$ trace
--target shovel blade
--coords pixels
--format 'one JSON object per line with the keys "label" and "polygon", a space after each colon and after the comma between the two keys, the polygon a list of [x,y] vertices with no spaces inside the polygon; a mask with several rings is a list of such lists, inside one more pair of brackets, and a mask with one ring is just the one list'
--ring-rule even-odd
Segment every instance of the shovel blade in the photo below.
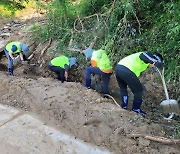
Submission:
{"label": "shovel blade", "polygon": [[166,100],[162,101],[160,105],[162,109],[163,113],[167,114],[168,113],[175,113],[179,114],[180,112],[179,106],[177,101],[173,99],[168,99],[170,100]]}

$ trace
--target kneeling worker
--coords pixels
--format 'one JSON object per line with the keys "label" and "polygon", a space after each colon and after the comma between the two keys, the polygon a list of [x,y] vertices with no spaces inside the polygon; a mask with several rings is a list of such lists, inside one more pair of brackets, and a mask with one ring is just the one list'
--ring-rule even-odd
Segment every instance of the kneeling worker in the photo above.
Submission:
{"label": "kneeling worker", "polygon": [[58,57],[57,57],[51,60],[48,65],[49,70],[50,70],[56,73],[57,75],[57,79],[61,81],[63,83],[65,81],[67,81],[68,76],[68,72],[72,66],[76,65],[77,59],[74,57],[69,58],[65,56],[60,56]]}

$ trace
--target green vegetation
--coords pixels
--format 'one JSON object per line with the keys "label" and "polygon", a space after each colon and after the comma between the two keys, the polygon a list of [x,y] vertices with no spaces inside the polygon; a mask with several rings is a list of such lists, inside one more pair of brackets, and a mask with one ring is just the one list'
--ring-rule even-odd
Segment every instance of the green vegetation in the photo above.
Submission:
{"label": "green vegetation", "polygon": [[26,3],[28,3],[28,0],[1,0],[0,3],[0,17],[3,17],[8,18],[14,16],[16,11],[19,10],[23,9],[24,8]]}

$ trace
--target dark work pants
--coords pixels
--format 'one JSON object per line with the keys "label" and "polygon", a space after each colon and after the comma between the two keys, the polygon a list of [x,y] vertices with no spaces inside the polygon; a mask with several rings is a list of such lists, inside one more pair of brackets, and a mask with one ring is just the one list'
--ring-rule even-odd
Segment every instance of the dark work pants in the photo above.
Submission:
{"label": "dark work pants", "polygon": [[48,64],[48,66],[49,70],[50,70],[56,73],[57,75],[57,79],[61,81],[62,81],[62,84],[65,80],[65,75],[64,77],[65,69],[62,68],[58,66],[54,66],[50,64]]}
{"label": "dark work pants", "polygon": [[13,67],[13,61],[11,57],[10,57],[8,52],[4,47],[4,51],[6,56],[8,60],[8,69],[12,69]]}
{"label": "dark work pants", "polygon": [[138,100],[141,101],[142,99],[143,92],[143,88],[142,84],[141,84],[139,79],[132,71],[125,67],[126,66],[120,65],[118,64],[115,69],[116,78],[120,88],[121,95],[122,97],[124,96],[128,96],[127,87],[128,85],[134,95],[134,100]]}
{"label": "dark work pants", "polygon": [[113,73],[105,73],[101,71],[98,67],[94,67],[90,66],[91,67],[87,67],[85,73],[85,78],[87,79],[91,79],[91,74],[97,74],[101,76],[102,76],[103,84],[103,92],[104,94],[108,94],[109,92],[108,88],[110,77],[112,74]]}

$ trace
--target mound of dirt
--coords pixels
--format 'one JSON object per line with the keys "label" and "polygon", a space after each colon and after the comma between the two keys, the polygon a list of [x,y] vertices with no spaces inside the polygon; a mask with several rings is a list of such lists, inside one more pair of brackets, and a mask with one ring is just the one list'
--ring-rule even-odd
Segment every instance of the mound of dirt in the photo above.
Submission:
{"label": "mound of dirt", "polygon": [[[2,82],[0,83],[1,103],[10,105],[35,114],[41,117],[41,118],[47,125],[51,125],[65,132],[73,135],[87,142],[97,145],[101,147],[105,147],[116,153],[179,153],[180,148],[176,146],[168,146],[145,139],[141,137],[136,140],[128,137],[128,134],[135,133],[163,136],[164,129],[163,126],[153,122],[147,118],[140,116],[133,112],[127,111],[120,108],[111,100],[102,98],[100,94],[91,89],[87,90],[79,83],[68,82],[62,83],[51,78],[45,78],[39,77],[39,78],[15,77],[7,77],[4,72],[0,72],[0,78]],[[163,118],[161,118],[162,122]]]}

